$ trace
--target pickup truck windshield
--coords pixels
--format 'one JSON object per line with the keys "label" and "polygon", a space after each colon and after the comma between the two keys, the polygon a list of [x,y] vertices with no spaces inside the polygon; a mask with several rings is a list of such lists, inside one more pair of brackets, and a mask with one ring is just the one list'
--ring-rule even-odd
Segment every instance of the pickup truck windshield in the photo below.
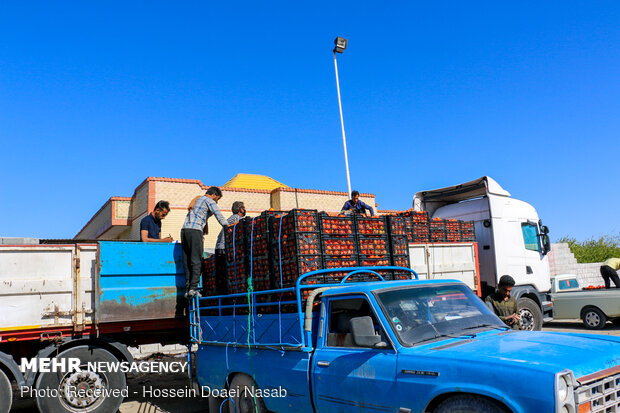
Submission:
{"label": "pickup truck windshield", "polygon": [[468,338],[476,335],[474,333],[487,329],[506,329],[505,325],[466,285],[444,285],[440,286],[417,287],[379,291],[376,295],[399,341],[406,347],[425,342],[453,337],[461,337]]}

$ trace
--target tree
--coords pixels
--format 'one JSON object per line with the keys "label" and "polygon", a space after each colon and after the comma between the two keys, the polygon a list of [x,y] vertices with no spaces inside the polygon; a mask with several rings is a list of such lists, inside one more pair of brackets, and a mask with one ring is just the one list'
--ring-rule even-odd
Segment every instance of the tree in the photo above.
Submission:
{"label": "tree", "polygon": [[620,257],[620,234],[618,235],[604,235],[596,239],[592,238],[581,242],[579,242],[574,238],[564,237],[559,240],[560,243],[567,243],[571,251],[574,255],[578,263],[593,263],[602,262],[609,258],[616,257]]}

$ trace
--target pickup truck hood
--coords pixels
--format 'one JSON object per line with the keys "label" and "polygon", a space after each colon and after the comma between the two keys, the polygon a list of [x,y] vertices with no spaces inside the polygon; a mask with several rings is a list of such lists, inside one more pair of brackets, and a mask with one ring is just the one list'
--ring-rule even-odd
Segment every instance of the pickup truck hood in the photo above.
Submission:
{"label": "pickup truck hood", "polygon": [[[481,333],[470,341],[464,338],[425,345],[424,349],[428,352],[428,356],[443,357],[454,360],[475,361],[497,366],[525,366],[547,372],[558,372],[568,368],[572,370],[577,378],[620,364],[620,338],[601,335],[555,333],[551,332],[542,332],[517,331],[501,333]],[[415,347],[404,350],[415,352]]]}

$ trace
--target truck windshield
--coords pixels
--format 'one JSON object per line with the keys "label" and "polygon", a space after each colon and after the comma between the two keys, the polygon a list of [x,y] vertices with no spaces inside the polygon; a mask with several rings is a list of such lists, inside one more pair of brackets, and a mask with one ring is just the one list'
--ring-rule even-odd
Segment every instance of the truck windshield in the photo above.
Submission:
{"label": "truck windshield", "polygon": [[425,342],[453,337],[470,337],[485,329],[506,329],[505,324],[465,285],[442,285],[441,286],[417,287],[379,291],[376,295],[399,341],[406,347]]}

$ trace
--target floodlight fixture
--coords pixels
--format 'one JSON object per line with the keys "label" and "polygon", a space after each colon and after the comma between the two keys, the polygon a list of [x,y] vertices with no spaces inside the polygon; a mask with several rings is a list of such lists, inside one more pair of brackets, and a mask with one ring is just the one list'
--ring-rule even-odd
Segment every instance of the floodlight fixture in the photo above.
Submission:
{"label": "floodlight fixture", "polygon": [[335,46],[334,51],[336,53],[343,53],[346,48],[348,43],[347,39],[341,37],[337,37],[334,41]]}

